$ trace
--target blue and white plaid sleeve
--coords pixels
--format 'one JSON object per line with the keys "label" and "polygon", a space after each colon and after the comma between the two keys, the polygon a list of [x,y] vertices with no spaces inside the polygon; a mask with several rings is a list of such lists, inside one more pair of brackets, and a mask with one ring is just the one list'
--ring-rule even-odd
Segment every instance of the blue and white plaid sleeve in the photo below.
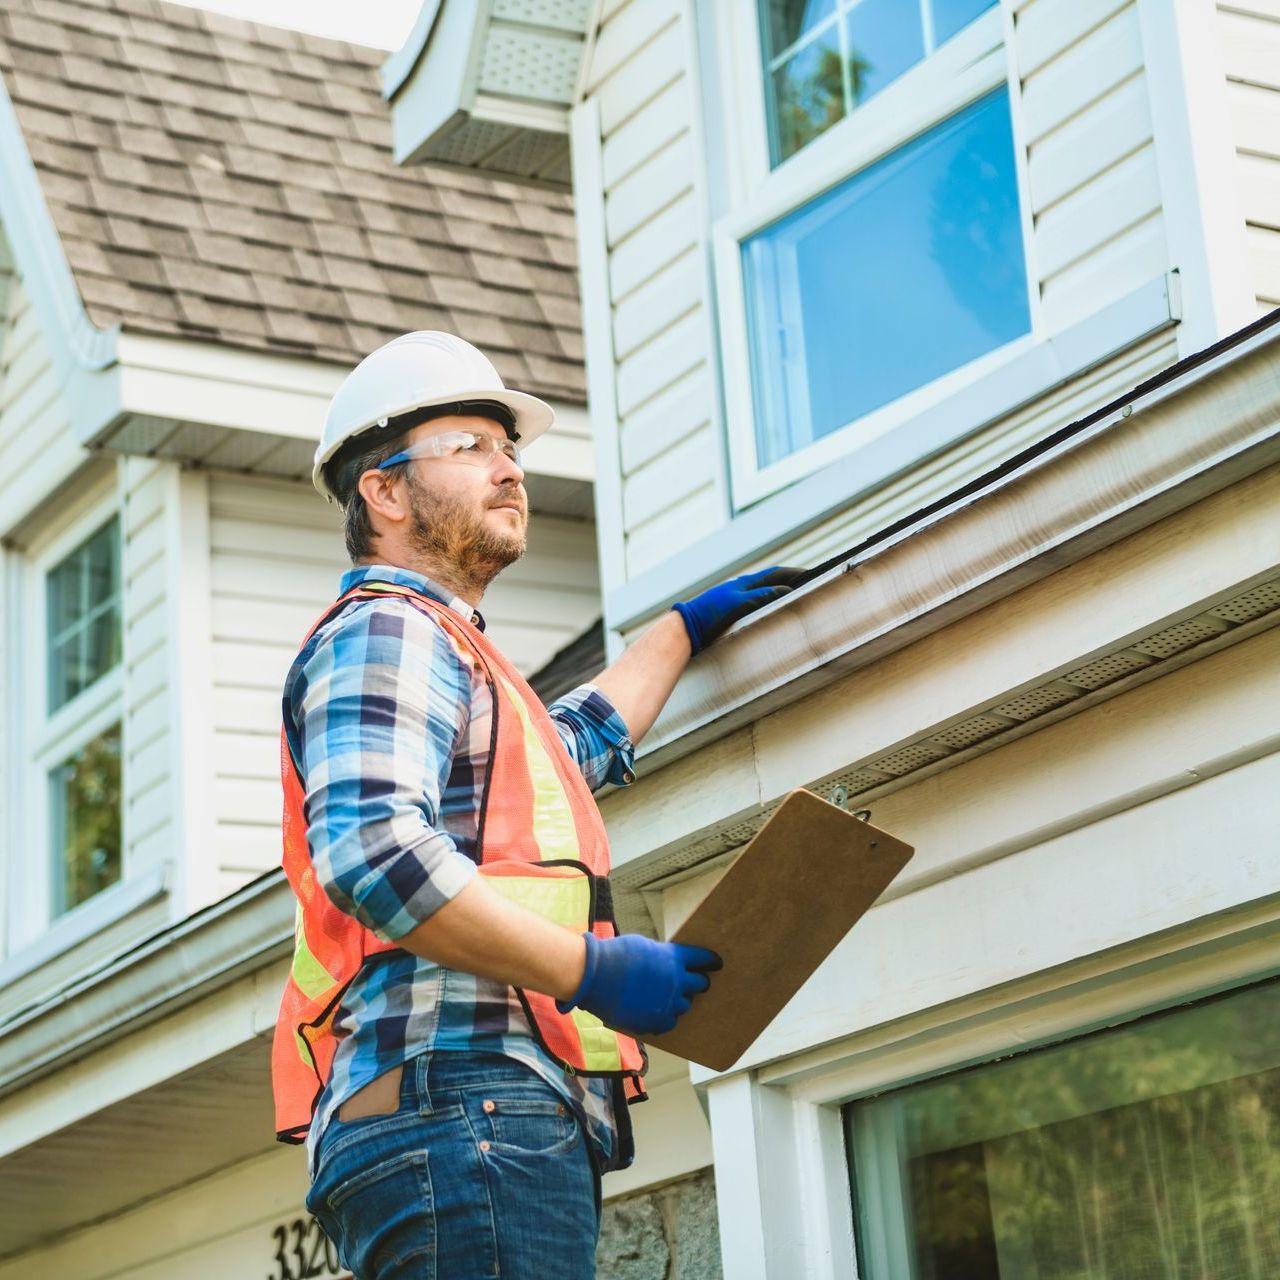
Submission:
{"label": "blue and white plaid sleeve", "polygon": [[439,627],[412,607],[397,601],[380,601],[355,608],[341,618],[305,662],[290,699],[300,739],[300,757],[308,817],[308,839],[317,879],[335,905],[385,940],[397,941],[456,895],[476,873],[476,867],[439,823],[441,803],[460,735],[467,721],[471,694],[470,671]]}
{"label": "blue and white plaid sleeve", "polygon": [[634,782],[634,749],[627,727],[612,701],[595,684],[587,683],[572,690],[550,704],[548,711],[570,755],[578,766],[591,790],[596,791],[606,783],[621,787]]}

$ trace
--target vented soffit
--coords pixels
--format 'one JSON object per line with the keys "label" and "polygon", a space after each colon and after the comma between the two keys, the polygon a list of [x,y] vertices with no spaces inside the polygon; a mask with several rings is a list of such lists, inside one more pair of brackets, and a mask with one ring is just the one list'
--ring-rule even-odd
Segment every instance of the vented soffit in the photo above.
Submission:
{"label": "vented soffit", "polygon": [[592,5],[591,0],[426,0],[410,38],[383,66],[383,91],[391,106],[395,161],[401,164],[426,162],[482,171],[497,177],[569,185],[568,112],[574,101]]}

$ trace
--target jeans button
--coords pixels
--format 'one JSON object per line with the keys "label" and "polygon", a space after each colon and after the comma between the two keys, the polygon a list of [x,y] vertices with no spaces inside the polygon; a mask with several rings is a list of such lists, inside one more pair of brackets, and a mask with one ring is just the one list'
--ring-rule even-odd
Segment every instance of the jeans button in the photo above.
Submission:
{"label": "jeans button", "polygon": [[488,1140],[482,1140],[479,1144],[479,1149],[483,1152],[489,1152],[491,1144]]}
{"label": "jeans button", "polygon": [[483,1103],[483,1110],[487,1113],[491,1113],[495,1111],[496,1105],[494,1101],[490,1099],[486,1099]]}

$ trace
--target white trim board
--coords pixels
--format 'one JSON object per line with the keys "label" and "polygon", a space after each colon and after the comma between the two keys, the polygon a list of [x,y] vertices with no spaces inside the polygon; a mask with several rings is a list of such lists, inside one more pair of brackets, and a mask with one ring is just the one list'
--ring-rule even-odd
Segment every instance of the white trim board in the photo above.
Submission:
{"label": "white trim board", "polygon": [[607,628],[628,629],[667,608],[671,602],[712,584],[825,520],[889,480],[1145,339],[1175,324],[1181,318],[1175,276],[1161,276],[1082,322],[1031,347],[940,403],[933,405],[900,429],[832,462],[828,467],[751,506],[697,544],[604,595]]}
{"label": "white trim board", "polygon": [[1019,1051],[1061,1041],[1267,978],[1280,971],[1275,894],[1239,910],[1228,910],[1088,956],[885,1023],[842,1042],[815,1048],[754,1073],[715,1077],[695,1066],[694,1085],[705,1088],[711,1113],[725,1273],[737,1276],[855,1280],[850,1183],[840,1109],[845,1102]]}

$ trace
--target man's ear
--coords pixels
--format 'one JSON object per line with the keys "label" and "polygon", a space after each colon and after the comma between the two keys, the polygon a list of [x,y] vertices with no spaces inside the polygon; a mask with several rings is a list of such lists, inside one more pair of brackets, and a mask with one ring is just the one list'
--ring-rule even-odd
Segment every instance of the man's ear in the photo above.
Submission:
{"label": "man's ear", "polygon": [[357,481],[357,488],[370,513],[386,525],[394,526],[407,519],[409,512],[406,496],[406,486],[398,486],[388,472],[371,469],[364,472]]}

